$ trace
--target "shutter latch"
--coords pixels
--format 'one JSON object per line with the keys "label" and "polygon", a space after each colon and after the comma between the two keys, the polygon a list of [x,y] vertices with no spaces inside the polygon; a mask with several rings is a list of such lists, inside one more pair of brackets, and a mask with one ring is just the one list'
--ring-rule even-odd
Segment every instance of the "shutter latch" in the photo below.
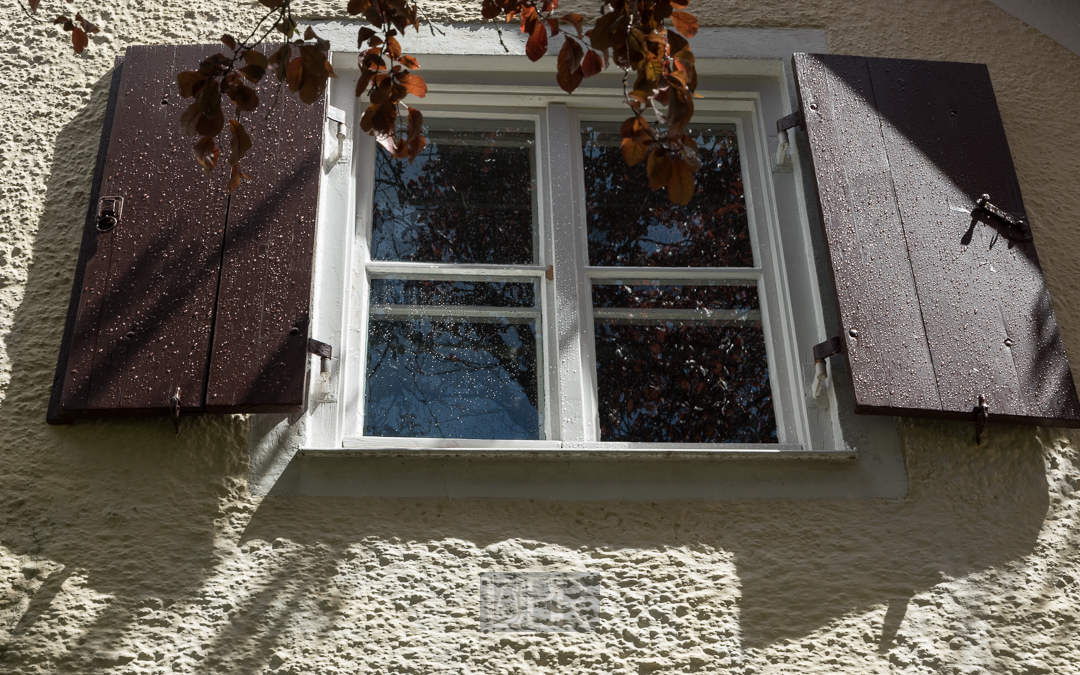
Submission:
{"label": "shutter latch", "polygon": [[117,224],[121,216],[123,203],[123,198],[119,196],[100,197],[96,223],[97,229],[101,232],[107,232],[114,228]]}
{"label": "shutter latch", "polygon": [[330,133],[326,140],[324,152],[324,160],[328,170],[338,163],[350,161],[352,153],[352,144],[347,138],[347,117],[345,111],[328,105],[327,110],[327,117]]}
{"label": "shutter latch", "polygon": [[793,129],[797,126],[804,126],[801,109],[777,120],[777,138],[778,142],[773,171],[787,172],[791,170],[791,157],[790,148],[795,141]]}
{"label": "shutter latch", "polygon": [[330,380],[331,373],[332,345],[314,339],[309,337],[307,351],[320,357],[320,374],[315,393],[315,399],[317,403],[332,402],[336,399]]}
{"label": "shutter latch", "polygon": [[840,337],[833,337],[826,341],[818,344],[813,347],[813,351],[815,368],[815,375],[812,392],[815,399],[821,399],[825,390],[825,383],[828,377],[828,372],[826,366],[826,359],[837,354],[844,353],[844,344]]}
{"label": "shutter latch", "polygon": [[1028,232],[1023,222],[1007,213],[989,201],[990,198],[988,194],[983,194],[976,202],[976,207],[989,214],[995,217],[1008,226],[1014,228],[1022,233],[1022,237],[1012,237],[1005,235],[1006,238],[1012,241],[1032,241],[1031,235]]}

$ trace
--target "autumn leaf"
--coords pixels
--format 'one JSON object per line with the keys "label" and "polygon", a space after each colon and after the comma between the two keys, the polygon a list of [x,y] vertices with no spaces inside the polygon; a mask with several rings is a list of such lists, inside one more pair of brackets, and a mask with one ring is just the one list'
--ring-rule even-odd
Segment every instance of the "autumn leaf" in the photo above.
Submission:
{"label": "autumn leaf", "polygon": [[678,32],[687,38],[691,38],[695,36],[698,31],[699,25],[695,16],[686,12],[678,11],[672,13],[670,17],[675,28]]}
{"label": "autumn leaf", "polygon": [[75,54],[80,54],[88,45],[88,37],[85,31],[79,27],[73,27],[71,31],[71,39]]}
{"label": "autumn leaf", "polygon": [[629,166],[633,166],[639,163],[645,159],[649,152],[649,148],[644,144],[637,142],[631,138],[623,138],[621,142],[621,149],[624,159]]}
{"label": "autumn leaf", "polygon": [[31,12],[36,12],[40,4],[41,0],[29,0],[29,5]]}
{"label": "autumn leaf", "polygon": [[214,143],[213,137],[209,136],[201,137],[193,146],[193,154],[196,160],[203,168],[206,175],[210,175],[218,160],[220,152]]}
{"label": "autumn leaf", "polygon": [[220,39],[221,43],[233,50],[234,52],[237,48],[237,44],[235,40],[231,35],[227,34],[223,34]]}
{"label": "autumn leaf", "polygon": [[399,83],[411,94],[420,98],[425,98],[427,91],[427,86],[425,80],[419,76],[407,73],[399,78]]}
{"label": "autumn leaf", "polygon": [[571,24],[575,29],[579,39],[583,37],[582,26],[584,18],[581,14],[575,13],[570,13],[561,17],[560,21]]}
{"label": "autumn leaf", "polygon": [[538,22],[531,35],[526,45],[526,54],[531,61],[537,61],[546,54],[548,43],[548,38],[546,29],[543,23]]}
{"label": "autumn leaf", "polygon": [[250,136],[240,122],[236,120],[229,120],[230,134],[230,140],[231,150],[230,163],[237,164],[253,145]]}
{"label": "autumn leaf", "polygon": [[670,157],[664,149],[654,148],[648,158],[647,167],[647,173],[649,181],[649,186],[651,190],[656,190],[668,184],[672,174],[672,162]]}
{"label": "autumn leaf", "polygon": [[599,73],[603,70],[604,65],[602,57],[599,52],[590,49],[586,53],[582,61],[582,73],[585,78],[591,77]]}
{"label": "autumn leaf", "polygon": [[677,204],[684,205],[688,203],[694,194],[694,173],[688,164],[681,158],[675,157],[671,162],[670,177],[668,183],[668,196],[671,201]]}

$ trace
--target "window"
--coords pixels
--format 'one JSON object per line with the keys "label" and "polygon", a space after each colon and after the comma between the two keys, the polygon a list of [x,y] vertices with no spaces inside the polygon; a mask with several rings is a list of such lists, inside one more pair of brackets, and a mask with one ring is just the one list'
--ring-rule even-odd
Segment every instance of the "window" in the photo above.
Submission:
{"label": "window", "polygon": [[[347,236],[320,234],[320,249],[341,262],[329,275],[325,257],[317,265],[341,290],[337,300],[316,300],[316,312],[347,302],[340,361],[335,361],[334,380],[316,408],[308,446],[374,451],[536,450],[646,452],[807,453],[821,448],[832,435],[826,407],[804,402],[802,379],[813,371],[797,357],[797,322],[821,323],[817,308],[793,312],[780,235],[781,210],[794,219],[789,245],[803,257],[807,246],[791,174],[777,174],[786,191],[778,201],[763,118],[779,108],[778,80],[714,78],[692,126],[704,166],[697,176],[699,191],[686,207],[673,206],[662,192],[649,191],[643,165],[627,167],[620,153],[618,127],[626,116],[617,79],[567,95],[532,73],[482,79],[449,65],[429,76],[429,96],[416,105],[424,113],[429,146],[412,164],[391,159],[377,144],[358,132],[349,199],[323,209],[324,232],[354,213],[356,229]],[[800,293],[813,295],[805,259],[793,269],[801,276]]]}

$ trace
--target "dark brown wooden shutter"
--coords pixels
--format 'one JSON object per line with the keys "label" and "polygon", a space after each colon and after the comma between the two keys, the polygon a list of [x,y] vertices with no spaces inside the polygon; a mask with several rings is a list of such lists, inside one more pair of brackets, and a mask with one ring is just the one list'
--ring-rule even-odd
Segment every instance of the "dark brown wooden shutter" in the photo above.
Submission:
{"label": "dark brown wooden shutter", "polygon": [[[794,69],[810,148],[856,401],[856,412],[971,419],[983,395],[991,421],[1080,427],[1080,406],[1036,253],[988,71],[984,65],[827,55],[795,54]],[[976,204],[982,194],[1021,225],[1013,227]]]}
{"label": "dark brown wooden shutter", "polygon": [[[250,290],[237,280],[263,279],[263,284],[283,284],[267,293],[285,299],[269,310],[271,321],[308,315],[319,166],[297,171],[295,156],[318,156],[321,143],[323,101],[298,114],[292,95],[282,95],[269,123],[261,106],[257,123],[248,120],[256,148],[245,160],[245,170],[253,177],[231,199],[225,190],[229,167],[219,166],[208,179],[194,162],[191,152],[192,138],[183,136],[178,122],[189,101],[179,98],[175,83],[178,72],[196,69],[203,58],[223,50],[219,45],[130,47],[118,63],[72,297],[49,414],[50,423],[88,417],[170,414],[178,390],[181,412],[205,412],[211,371],[230,383],[229,393],[212,407],[217,412],[298,410],[302,405],[306,355],[291,346],[307,337],[306,320],[298,324],[300,335],[277,339],[264,330],[253,348],[240,343],[249,336],[236,323],[253,321],[242,295]],[[98,231],[99,202],[106,198],[123,198],[118,224],[108,231]],[[281,238],[293,242],[287,275],[281,274]],[[271,104],[277,82],[264,82],[258,89],[265,106]],[[265,126],[286,118],[289,131],[280,135]],[[229,148],[227,131],[219,137],[223,166]],[[280,180],[282,174],[303,177],[297,180]],[[245,361],[233,356],[244,349]]]}
{"label": "dark brown wooden shutter", "polygon": [[[325,98],[306,106],[295,95],[279,95],[268,117],[261,107],[248,126],[256,145],[245,158],[245,169],[252,178],[231,196],[206,406],[210,412],[286,412],[300,409],[304,399],[312,268],[321,172],[322,137],[325,115]],[[273,76],[259,86],[260,99],[270,105],[278,82]]]}

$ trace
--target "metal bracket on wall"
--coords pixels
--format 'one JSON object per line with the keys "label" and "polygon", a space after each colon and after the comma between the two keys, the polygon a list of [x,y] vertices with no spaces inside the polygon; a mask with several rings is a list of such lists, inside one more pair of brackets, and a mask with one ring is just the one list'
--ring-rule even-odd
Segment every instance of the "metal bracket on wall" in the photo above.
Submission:
{"label": "metal bracket on wall", "polygon": [[803,122],[801,110],[797,110],[790,114],[777,120],[777,137],[778,145],[773,168],[773,172],[786,172],[791,170],[791,146],[795,141],[792,129],[796,126],[803,126]]}
{"label": "metal bracket on wall", "polygon": [[837,354],[844,353],[844,344],[841,338],[837,336],[814,346],[813,350],[815,369],[815,376],[813,384],[813,395],[815,399],[821,399],[824,393],[825,387],[825,383],[828,377],[828,372],[825,364],[826,359]]}

